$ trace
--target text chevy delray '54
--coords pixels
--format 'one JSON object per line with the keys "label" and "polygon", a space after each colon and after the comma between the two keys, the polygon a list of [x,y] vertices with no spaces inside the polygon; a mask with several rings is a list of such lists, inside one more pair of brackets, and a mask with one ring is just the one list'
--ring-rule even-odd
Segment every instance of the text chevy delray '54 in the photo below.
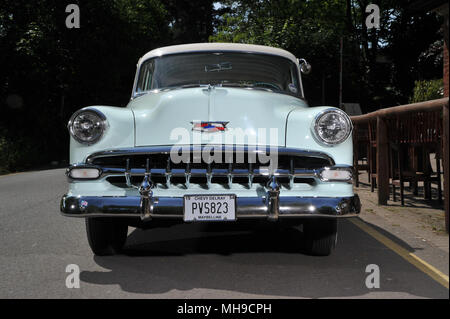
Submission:
{"label": "text chevy delray '54", "polygon": [[309,107],[304,98],[301,74],[309,72],[310,64],[281,49],[255,45],[215,43],[170,46],[150,51],[139,60],[131,99],[126,108],[103,106],[90,106],[77,111],[69,120],[70,142],[70,166],[67,170],[69,190],[61,202],[61,211],[65,216],[85,217],[89,244],[96,255],[117,254],[125,244],[128,226],[145,228],[163,224],[190,222],[237,222],[243,220],[266,220],[300,227],[303,233],[300,237],[302,250],[315,255],[329,255],[336,245],[338,217],[354,216],[360,212],[360,202],[352,187],[352,125],[348,116],[337,107]]}

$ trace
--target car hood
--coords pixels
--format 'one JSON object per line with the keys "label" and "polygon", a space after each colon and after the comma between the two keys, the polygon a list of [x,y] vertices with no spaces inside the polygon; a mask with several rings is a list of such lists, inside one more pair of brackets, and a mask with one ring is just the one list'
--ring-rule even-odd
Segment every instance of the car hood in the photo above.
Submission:
{"label": "car hood", "polygon": [[[237,88],[212,87],[208,88],[201,87],[197,88],[188,88],[148,93],[131,101],[128,106],[133,111],[135,119],[135,146],[171,145],[176,143],[185,144],[248,144],[285,146],[285,134],[288,113],[295,108],[302,108],[307,107],[306,102],[292,96],[265,91]],[[225,131],[207,132],[201,134],[193,129],[193,122],[200,122],[215,121],[227,122]],[[240,140],[239,130],[245,132],[244,140]],[[269,135],[271,130],[278,133]]]}

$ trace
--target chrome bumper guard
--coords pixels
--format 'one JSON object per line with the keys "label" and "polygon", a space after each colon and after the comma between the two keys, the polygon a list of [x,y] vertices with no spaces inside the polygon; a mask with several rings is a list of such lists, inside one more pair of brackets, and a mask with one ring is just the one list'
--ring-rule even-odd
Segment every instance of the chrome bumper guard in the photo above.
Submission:
{"label": "chrome bumper guard", "polygon": [[[351,217],[357,215],[360,211],[361,204],[358,195],[337,198],[331,197],[314,197],[278,196],[277,190],[270,190],[267,197],[236,197],[236,219],[246,218],[265,219],[275,221],[281,218],[310,217],[314,216],[331,217]],[[168,218],[183,219],[183,197],[161,197],[144,200],[139,196],[115,197],[105,197],[83,196],[74,197],[65,195],[61,201],[61,211],[64,216],[85,217],[139,217],[143,220],[149,220],[153,218]],[[142,207],[143,203],[147,203],[148,207]]]}

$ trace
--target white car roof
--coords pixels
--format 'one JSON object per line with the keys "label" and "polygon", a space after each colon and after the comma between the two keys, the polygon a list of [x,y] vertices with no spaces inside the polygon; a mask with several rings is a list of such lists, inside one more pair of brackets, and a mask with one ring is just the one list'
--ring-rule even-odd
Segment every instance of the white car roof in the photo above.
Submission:
{"label": "white car roof", "polygon": [[258,53],[276,55],[284,57],[289,59],[296,64],[298,64],[297,59],[294,55],[287,51],[282,49],[267,46],[235,43],[195,43],[191,44],[186,44],[163,47],[155,49],[147,53],[139,60],[138,64],[139,68],[142,62],[150,58],[171,54],[207,51],[232,51],[241,52]]}

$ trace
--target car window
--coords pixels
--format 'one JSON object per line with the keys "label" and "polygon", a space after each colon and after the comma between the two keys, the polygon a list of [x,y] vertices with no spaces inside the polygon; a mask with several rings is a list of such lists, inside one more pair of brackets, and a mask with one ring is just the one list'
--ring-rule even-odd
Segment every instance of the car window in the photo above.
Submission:
{"label": "car window", "polygon": [[301,98],[297,67],[291,60],[279,56],[253,53],[229,52],[202,52],[200,53],[187,53],[170,55],[149,59],[142,64],[139,74],[136,93],[140,93],[151,90],[175,87],[186,87],[194,85],[215,85],[257,89],[293,95]]}
{"label": "car window", "polygon": [[137,89],[137,93],[139,93],[147,91],[152,89],[152,82],[154,66],[154,60],[150,60],[145,63],[144,63],[141,68],[139,75],[139,77]]}

